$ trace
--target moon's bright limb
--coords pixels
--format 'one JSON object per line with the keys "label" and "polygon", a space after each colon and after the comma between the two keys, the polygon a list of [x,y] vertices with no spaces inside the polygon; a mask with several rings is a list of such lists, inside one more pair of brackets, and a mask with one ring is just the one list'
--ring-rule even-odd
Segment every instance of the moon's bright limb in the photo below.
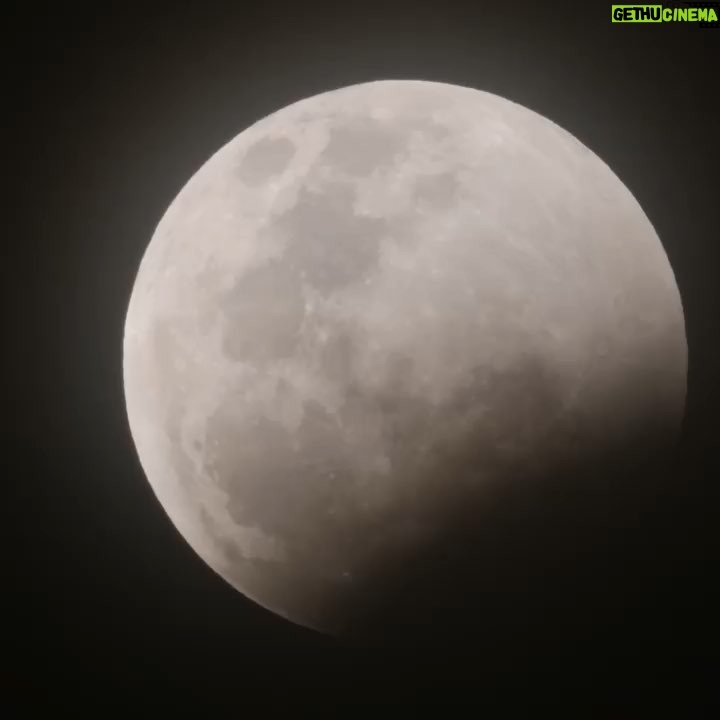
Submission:
{"label": "moon's bright limb", "polygon": [[683,414],[687,356],[682,305],[668,259],[651,224],[629,191],[599,158],[554,123],[506,99],[472,89],[421,81],[387,81],[356,85],[300,101],[258,122],[223,147],[188,182],[162,219],[143,258],[129,306],[124,337],[124,379],[130,425],[143,468],[164,509],[194,550],[229,583],[261,604],[297,622],[330,631],[341,627],[385,560],[420,552],[449,521],[456,504],[479,511],[492,483],[511,483],[591,449],[616,447],[653,422],[659,444],[677,429]]}

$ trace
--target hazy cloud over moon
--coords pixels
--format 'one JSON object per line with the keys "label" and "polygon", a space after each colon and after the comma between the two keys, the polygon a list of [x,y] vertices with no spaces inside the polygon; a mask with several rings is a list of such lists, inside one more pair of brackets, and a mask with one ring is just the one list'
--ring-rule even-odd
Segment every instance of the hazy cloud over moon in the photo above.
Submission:
{"label": "hazy cloud over moon", "polygon": [[367,598],[381,595],[384,581],[439,542],[451,528],[481,529],[493,492],[551,474],[555,468],[630,443],[659,448],[671,440],[683,416],[687,356],[682,307],[670,264],[652,226],[626,187],[598,157],[553,123],[503,98],[467,88],[416,81],[386,81],[353,86],[303,100],[262,119],[222,148],[190,179],[160,222],[143,259],[129,305],[124,338],[125,389],[131,430],[147,478],[174,524],[199,555],[235,588],[285,617],[321,629],[338,630],[353,622]]}

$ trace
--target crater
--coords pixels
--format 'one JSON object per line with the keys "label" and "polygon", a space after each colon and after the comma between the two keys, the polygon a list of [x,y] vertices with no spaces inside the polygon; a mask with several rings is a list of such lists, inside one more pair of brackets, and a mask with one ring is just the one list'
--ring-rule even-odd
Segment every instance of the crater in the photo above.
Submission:
{"label": "crater", "polygon": [[297,148],[290,139],[283,137],[278,138],[263,138],[252,145],[244,154],[239,169],[240,178],[247,184],[253,186],[261,184],[282,173],[295,155]]}

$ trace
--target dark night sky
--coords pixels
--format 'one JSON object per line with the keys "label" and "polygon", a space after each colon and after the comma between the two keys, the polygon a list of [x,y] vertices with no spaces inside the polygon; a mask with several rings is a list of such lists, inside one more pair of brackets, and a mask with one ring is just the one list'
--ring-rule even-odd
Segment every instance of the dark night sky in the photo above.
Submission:
{"label": "dark night sky", "polygon": [[[557,660],[579,680],[621,665],[677,669],[690,659],[703,663],[712,646],[710,538],[718,500],[710,465],[716,454],[720,397],[719,104],[720,30],[700,30],[674,25],[612,25],[607,3],[529,5],[507,4],[501,12],[480,2],[336,3],[334,9],[310,4],[216,4],[135,10],[68,9],[8,11],[10,181],[17,193],[4,250],[7,321],[21,351],[10,355],[11,442],[21,454],[10,506],[20,573],[8,585],[21,610],[12,621],[17,685],[42,693],[54,679],[77,672],[65,690],[158,682],[200,696],[222,675],[236,683],[230,697],[239,713],[268,691],[283,696],[286,685],[350,687],[347,703],[365,691],[358,671],[319,675],[308,671],[326,649],[336,655],[339,644],[286,623],[246,601],[210,571],[180,539],[155,500],[141,472],[127,429],[121,379],[122,323],[136,268],[157,222],[181,186],[211,153],[252,122],[293,101],[335,87],[378,78],[419,78],[474,86],[515,100],[567,128],[607,162],[638,198],[664,243],[684,300],[690,357],[687,417],[676,461],[658,483],[651,502],[623,530],[622,541],[601,559],[568,572],[554,590],[558,597],[591,571],[597,579],[570,623],[558,612],[538,619],[531,590],[508,601],[518,622],[495,625],[490,618],[451,639],[460,664],[477,678],[487,665],[520,689],[531,672]],[[449,656],[420,648],[411,657],[433,664]],[[429,628],[426,637],[428,647],[438,640]]]}

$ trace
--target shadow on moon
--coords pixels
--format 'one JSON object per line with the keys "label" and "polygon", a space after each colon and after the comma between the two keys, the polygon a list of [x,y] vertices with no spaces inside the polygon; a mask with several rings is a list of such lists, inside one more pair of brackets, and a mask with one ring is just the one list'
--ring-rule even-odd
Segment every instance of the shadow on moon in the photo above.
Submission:
{"label": "shadow on moon", "polygon": [[[529,356],[499,373],[480,368],[443,408],[408,394],[403,382],[410,359],[401,357],[387,387],[377,398],[349,393],[345,412],[362,414],[370,404],[373,416],[383,417],[382,445],[394,472],[384,485],[378,506],[363,509],[358,500],[369,495],[367,487],[358,490],[360,464],[347,455],[342,434],[320,406],[308,405],[303,423],[293,436],[271,421],[259,422],[239,445],[232,421],[218,414],[208,428],[225,452],[214,459],[213,470],[220,483],[243,488],[230,502],[231,514],[240,526],[256,522],[264,533],[281,541],[289,556],[282,573],[273,572],[273,561],[243,557],[231,543],[225,549],[237,570],[237,584],[269,598],[284,598],[306,624],[332,632],[353,645],[458,644],[458,636],[500,638],[504,632],[544,631],[555,623],[579,623],[597,595],[613,582],[608,560],[651,507],[663,466],[653,456],[677,428],[654,422],[646,407],[636,414],[629,408],[621,434],[602,430],[594,413],[565,412],[566,397],[560,376],[539,359]],[[614,445],[594,439],[616,437]],[[344,577],[344,567],[352,567],[352,577]]]}
{"label": "shadow on moon", "polygon": [[[668,474],[667,456],[644,456],[641,440],[637,446],[611,449],[598,448],[573,460],[568,459],[519,482],[496,483],[479,504],[445,497],[442,515],[445,521],[428,540],[400,558],[385,558],[374,567],[365,595],[359,593],[355,614],[340,636],[350,646],[461,646],[497,653],[498,659],[519,649],[565,651],[599,638],[587,638],[586,628],[599,625],[619,609],[632,604],[633,594],[641,584],[649,550],[642,550],[644,530],[650,530],[654,501]],[[467,472],[466,460],[459,457],[441,470],[447,474]]]}

